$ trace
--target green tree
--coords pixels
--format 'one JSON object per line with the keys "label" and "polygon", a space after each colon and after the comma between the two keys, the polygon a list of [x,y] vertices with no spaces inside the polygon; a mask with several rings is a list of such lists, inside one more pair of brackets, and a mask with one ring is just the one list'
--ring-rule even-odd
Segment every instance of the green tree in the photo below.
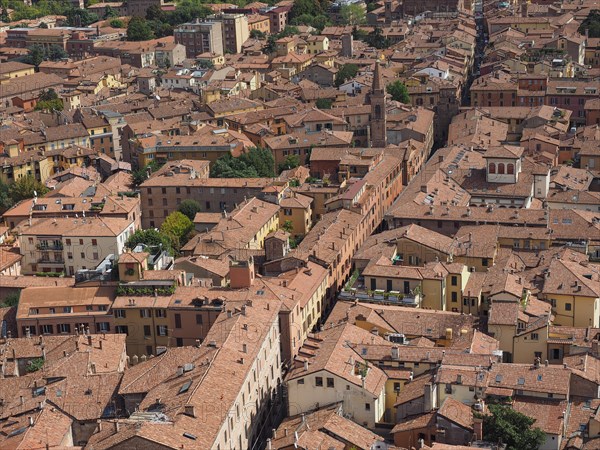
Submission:
{"label": "green tree", "polygon": [[161,226],[160,231],[167,236],[169,236],[174,245],[176,251],[186,242],[190,233],[194,228],[193,222],[185,215],[179,211],[175,211],[168,215]]}
{"label": "green tree", "polygon": [[106,19],[104,20],[116,17],[118,17],[118,14],[116,10],[110,6],[107,6],[105,9],[104,17],[102,18]]}
{"label": "green tree", "polygon": [[0,307],[13,307],[18,306],[19,298],[20,300],[20,291],[16,291],[18,292],[12,292],[8,294],[0,305]]}
{"label": "green tree", "polygon": [[357,75],[358,71],[358,66],[354,64],[343,64],[335,76],[334,84],[338,87],[348,80],[353,78]]}
{"label": "green tree", "polygon": [[143,230],[138,230],[129,237],[125,244],[126,248],[133,249],[139,244],[143,244],[149,247],[151,252],[156,252],[161,248],[173,255],[173,244],[170,238],[154,228]]}
{"label": "green tree", "polygon": [[287,220],[281,225],[281,229],[289,233],[292,233],[293,231],[293,223],[291,220]]}
{"label": "green tree", "polygon": [[34,44],[28,48],[28,54],[25,58],[25,62],[34,65],[37,69],[44,60],[46,56],[46,52],[43,46],[39,44]]}
{"label": "green tree", "polygon": [[252,29],[254,30],[251,30],[249,36],[254,39],[265,39],[266,37],[266,33],[262,31],[256,29]]}
{"label": "green tree", "polygon": [[34,177],[30,175],[20,178],[9,186],[10,195],[14,203],[16,203],[22,200],[33,198],[36,193],[39,198],[48,192],[48,188],[34,178]]}
{"label": "green tree", "polygon": [[44,358],[37,358],[28,362],[26,369],[27,374],[28,373],[32,373],[42,369],[42,368],[44,364]]}
{"label": "green tree", "polygon": [[50,88],[46,90],[43,90],[40,94],[39,100],[42,101],[49,101],[59,99],[59,97],[55,90],[52,88]]}
{"label": "green tree", "polygon": [[273,156],[269,150],[254,147],[245,153],[236,158],[228,154],[218,158],[211,167],[211,172],[210,176],[214,178],[243,178],[274,177],[274,160]]}
{"label": "green tree", "polygon": [[138,186],[144,182],[148,178],[148,174],[156,172],[163,165],[154,160],[145,166],[136,170],[132,171],[132,177],[134,185]]}
{"label": "green tree", "polygon": [[347,25],[355,26],[366,22],[366,17],[365,10],[358,3],[352,3],[343,5],[340,9],[340,15],[343,23]]}
{"label": "green tree", "polygon": [[49,47],[49,48],[46,53],[46,57],[50,60],[52,61],[56,61],[70,57],[69,56],[69,55],[61,46],[54,44]]}
{"label": "green tree", "polygon": [[376,27],[372,32],[368,33],[367,38],[366,36],[366,41],[369,45],[378,49],[384,49],[389,47],[390,43],[389,39],[384,36],[381,27]]}
{"label": "green tree", "polygon": [[318,0],[295,0],[290,14],[292,18],[304,15],[316,16],[325,13],[321,4]]}
{"label": "green tree", "polygon": [[58,99],[53,100],[45,101],[38,101],[36,104],[34,109],[37,111],[63,111],[64,107],[62,100]]}
{"label": "green tree", "polygon": [[144,41],[154,39],[155,35],[152,29],[146,19],[139,17],[133,17],[130,21],[127,28],[127,41]]}
{"label": "green tree", "polygon": [[112,19],[111,21],[110,19],[109,25],[114,28],[124,28],[125,26],[124,22],[120,19]]}
{"label": "green tree", "polygon": [[536,420],[516,411],[509,406],[501,405],[489,405],[490,415],[485,415],[483,419],[483,434],[484,440],[491,442],[501,442],[507,445],[507,450],[537,450],[545,440],[545,433],[538,428],[531,428]]}
{"label": "green tree", "polygon": [[0,179],[0,214],[14,205],[10,191],[10,186],[2,181]]}
{"label": "green tree", "polygon": [[280,173],[286,170],[292,169],[298,167],[300,164],[300,160],[298,156],[296,155],[288,155],[283,162],[279,164],[278,168]]}
{"label": "green tree", "polygon": [[410,104],[410,98],[407,87],[400,80],[396,80],[386,86],[386,91],[391,95],[393,100],[406,104]]}
{"label": "green tree", "polygon": [[201,205],[195,200],[191,199],[187,199],[182,201],[178,208],[178,210],[186,216],[193,221],[193,220],[198,212],[201,212]]}
{"label": "green tree", "polygon": [[581,24],[578,30],[580,34],[585,35],[586,30],[588,30],[589,36],[591,38],[600,38],[600,10],[594,9],[590,11],[588,16]]}
{"label": "green tree", "polygon": [[67,23],[69,26],[80,27],[86,27],[91,24],[96,22],[100,19],[97,14],[84,9],[74,8],[70,8],[67,12],[66,10]]}
{"label": "green tree", "polygon": [[331,109],[333,102],[333,100],[328,98],[318,98],[315,104],[318,109]]}

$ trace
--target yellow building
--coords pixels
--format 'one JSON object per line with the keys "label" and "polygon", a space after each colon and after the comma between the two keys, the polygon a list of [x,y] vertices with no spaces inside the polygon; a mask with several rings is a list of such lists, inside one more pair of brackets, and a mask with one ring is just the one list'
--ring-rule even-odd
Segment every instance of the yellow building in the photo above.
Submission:
{"label": "yellow building", "polygon": [[592,264],[586,260],[576,261],[561,259],[553,259],[544,275],[543,287],[539,297],[551,304],[555,324],[559,325],[579,327],[599,327],[600,323],[599,313],[600,299],[600,265]]}
{"label": "yellow building", "polygon": [[127,333],[127,352],[130,357],[136,357],[155,355],[158,347],[167,347],[171,345],[169,334],[169,321],[167,317],[167,310],[171,298],[170,295],[156,295],[134,296],[126,294],[115,299],[112,308],[116,333]]}
{"label": "yellow building", "polygon": [[35,72],[35,67],[32,65],[21,63],[22,62],[11,61],[0,63],[0,84],[10,79],[24,76],[33,75]]}
{"label": "yellow building", "polygon": [[280,226],[285,227],[291,223],[291,230],[288,230],[293,237],[300,237],[306,235],[311,228],[312,224],[312,210],[311,205],[313,200],[310,197],[298,194],[292,192],[291,196],[281,199],[279,203],[280,208],[279,215],[279,220]]}

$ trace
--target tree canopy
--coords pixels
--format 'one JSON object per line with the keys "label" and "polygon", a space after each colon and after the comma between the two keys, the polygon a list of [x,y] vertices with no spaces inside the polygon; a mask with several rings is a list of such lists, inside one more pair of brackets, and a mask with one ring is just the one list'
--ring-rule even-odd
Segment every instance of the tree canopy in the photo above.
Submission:
{"label": "tree canopy", "polygon": [[393,100],[406,104],[410,104],[410,98],[407,87],[400,80],[396,80],[386,86],[386,91],[391,95]]}
{"label": "tree canopy", "polygon": [[279,173],[284,172],[282,171],[287,170],[295,168],[299,166],[300,166],[300,158],[296,155],[288,155],[283,162],[278,165]]}
{"label": "tree canopy", "polygon": [[38,44],[34,44],[28,48],[28,55],[24,57],[24,62],[31,64],[37,67],[45,60],[56,61],[66,58],[68,58],[68,54],[61,46],[54,44],[47,48],[42,45]]}
{"label": "tree canopy", "polygon": [[185,244],[194,228],[193,222],[185,215],[179,211],[174,211],[166,217],[160,228],[160,232],[165,235],[168,236],[173,244],[175,250],[178,252],[181,246]]}
{"label": "tree canopy", "polygon": [[128,249],[133,249],[140,244],[144,244],[149,247],[150,247],[151,251],[155,251],[161,248],[173,255],[173,244],[170,237],[152,228],[150,229],[142,230],[138,230],[129,237],[125,244]]}
{"label": "tree canopy", "polygon": [[62,101],[54,89],[50,88],[47,90],[42,91],[38,100],[35,106],[35,110],[51,111],[53,110],[58,111],[62,111],[64,107]]}
{"label": "tree canopy", "polygon": [[365,11],[359,3],[344,4],[340,9],[340,15],[343,23],[347,25],[355,26],[366,22],[366,16]]}
{"label": "tree canopy", "polygon": [[196,200],[192,199],[186,199],[181,202],[178,208],[178,210],[186,216],[187,216],[192,222],[198,212],[201,212],[201,206]]}
{"label": "tree canopy", "polygon": [[483,417],[483,434],[484,440],[491,442],[501,442],[507,445],[507,450],[537,450],[545,440],[545,433],[538,428],[532,428],[535,420],[516,411],[509,406],[501,405],[489,405],[489,410],[491,414]]}
{"label": "tree canopy", "polygon": [[163,165],[154,160],[147,165],[132,172],[132,177],[134,185],[138,186],[144,182],[148,177],[148,173],[153,173],[157,171]]}
{"label": "tree canopy", "polygon": [[389,47],[390,43],[389,39],[384,36],[381,27],[376,27],[373,31],[367,34],[365,40],[369,45],[378,49],[385,49]]}
{"label": "tree canopy", "polygon": [[236,158],[230,155],[225,155],[216,160],[212,166],[210,176],[214,178],[247,178],[270,177],[275,176],[274,169],[275,164],[272,153],[268,150],[256,147],[253,147],[247,152]]}
{"label": "tree canopy", "polygon": [[14,203],[16,203],[22,200],[33,198],[36,193],[38,197],[45,195],[50,190],[40,182],[36,180],[33,176],[29,175],[30,176],[21,177],[13,183],[9,185],[10,196]]}
{"label": "tree canopy", "polygon": [[353,78],[357,75],[358,71],[358,66],[354,64],[343,64],[335,76],[334,84],[338,87],[348,80]]}
{"label": "tree canopy", "polygon": [[591,10],[588,16],[581,24],[578,30],[584,36],[587,28],[589,35],[590,38],[600,38],[600,10],[596,9]]}
{"label": "tree canopy", "polygon": [[155,38],[154,32],[145,18],[135,16],[131,19],[128,25],[127,30],[127,41],[141,41],[150,40]]}

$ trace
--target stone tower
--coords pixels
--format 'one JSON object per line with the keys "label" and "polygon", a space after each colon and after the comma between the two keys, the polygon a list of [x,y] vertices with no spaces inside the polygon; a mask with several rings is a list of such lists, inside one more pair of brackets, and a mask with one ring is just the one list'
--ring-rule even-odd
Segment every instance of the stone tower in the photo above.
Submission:
{"label": "stone tower", "polygon": [[371,132],[371,147],[386,147],[387,142],[386,129],[386,93],[380,70],[380,63],[376,62],[373,79],[372,89],[370,94],[371,114],[371,120],[370,124]]}

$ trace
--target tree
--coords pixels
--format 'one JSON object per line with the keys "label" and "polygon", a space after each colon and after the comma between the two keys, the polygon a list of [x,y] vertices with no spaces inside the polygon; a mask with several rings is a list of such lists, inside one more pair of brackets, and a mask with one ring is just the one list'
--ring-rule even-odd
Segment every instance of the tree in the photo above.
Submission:
{"label": "tree", "polygon": [[158,230],[151,228],[152,229],[138,230],[129,237],[125,244],[127,248],[134,249],[138,244],[143,244],[149,247],[154,252],[161,248],[171,254],[173,254],[172,240],[168,236],[161,234]]}
{"label": "tree", "polygon": [[484,440],[491,442],[501,442],[507,445],[507,450],[537,450],[545,440],[545,433],[538,428],[531,428],[536,420],[516,411],[509,406],[501,405],[489,405],[490,415],[485,415],[483,419],[483,434]]}
{"label": "tree", "polygon": [[354,64],[344,64],[337,73],[334,82],[337,88],[338,87],[348,80],[353,78],[357,75],[358,71],[358,66]]}
{"label": "tree", "polygon": [[127,41],[144,41],[154,39],[155,35],[152,29],[146,19],[139,17],[133,17],[130,21],[127,28]]}
{"label": "tree", "polygon": [[104,17],[102,17],[106,20],[114,17],[118,17],[118,14],[116,10],[110,6],[108,6],[105,8]]}
{"label": "tree", "polygon": [[35,106],[34,110],[39,111],[63,111],[64,107],[62,100],[58,99],[53,100],[45,101],[38,101]]}
{"label": "tree", "polygon": [[14,203],[27,199],[31,199],[35,196],[43,196],[50,190],[40,182],[36,180],[33,176],[29,175],[30,176],[21,177],[9,186],[10,195]]}
{"label": "tree", "polygon": [[293,223],[291,220],[287,220],[281,225],[281,229],[291,234],[293,231]]}
{"label": "tree", "polygon": [[6,210],[13,206],[14,202],[13,203],[12,197],[10,193],[10,186],[2,181],[0,179],[0,214]]}
{"label": "tree", "polygon": [[235,158],[229,154],[218,158],[212,166],[210,176],[214,178],[247,178],[270,177],[274,177],[274,158],[270,151],[265,149],[255,147]]}
{"label": "tree", "polygon": [[315,104],[318,109],[331,109],[333,103],[333,99],[323,98],[318,98]]}
{"label": "tree", "polygon": [[25,62],[34,65],[37,69],[44,60],[46,56],[46,52],[43,46],[39,44],[34,44],[28,48],[28,54],[25,58]]}
{"label": "tree", "polygon": [[43,90],[40,94],[39,100],[42,101],[50,101],[58,99],[59,97],[55,90],[52,88],[50,88],[46,90]]}
{"label": "tree", "polygon": [[132,177],[134,185],[138,186],[144,182],[148,178],[149,174],[156,172],[163,165],[154,160],[147,165],[132,172]]}
{"label": "tree", "polygon": [[49,48],[46,53],[46,57],[50,60],[52,61],[56,61],[70,57],[69,56],[69,55],[61,46],[54,44],[49,47]]}
{"label": "tree", "polygon": [[580,34],[585,35],[587,29],[590,38],[600,38],[600,10],[596,9],[591,10],[588,16],[581,24],[578,30]]}
{"label": "tree", "polygon": [[280,163],[278,167],[280,173],[286,170],[292,169],[298,167],[300,164],[300,160],[298,156],[296,155],[289,155],[285,158],[284,162]]}
{"label": "tree", "polygon": [[201,211],[201,205],[195,200],[191,199],[187,199],[182,201],[178,208],[178,210],[186,216],[193,221],[197,213]]}
{"label": "tree", "polygon": [[340,9],[340,15],[343,23],[347,25],[355,26],[366,22],[366,17],[365,10],[358,3],[344,4]]}
{"label": "tree", "polygon": [[0,307],[13,307],[18,306],[18,304],[20,297],[20,291],[16,291],[18,292],[12,292],[7,295],[2,303],[0,303]]}
{"label": "tree", "polygon": [[386,90],[392,97],[393,100],[406,104],[410,104],[410,97],[407,89],[405,85],[399,80],[395,80],[395,81],[387,85]]}
{"label": "tree", "polygon": [[369,45],[378,49],[384,49],[389,47],[390,43],[389,39],[384,36],[381,27],[376,27],[372,32],[368,33],[367,38],[366,36],[366,41]]}
{"label": "tree", "polygon": [[262,31],[255,29],[254,29],[250,31],[250,38],[257,39],[265,39],[266,37],[266,33]]}
{"label": "tree", "polygon": [[112,19],[111,21],[110,19],[109,25],[114,28],[124,28],[125,26],[124,22],[120,19]]}
{"label": "tree", "polygon": [[96,22],[100,19],[97,14],[84,9],[75,8],[71,8],[66,12],[67,22],[69,26],[78,27],[86,27],[91,24]]}
{"label": "tree", "polygon": [[181,246],[187,241],[187,237],[194,228],[193,222],[185,215],[179,211],[175,211],[167,216],[160,228],[161,233],[162,233],[169,237],[173,243],[176,250],[178,251]]}

